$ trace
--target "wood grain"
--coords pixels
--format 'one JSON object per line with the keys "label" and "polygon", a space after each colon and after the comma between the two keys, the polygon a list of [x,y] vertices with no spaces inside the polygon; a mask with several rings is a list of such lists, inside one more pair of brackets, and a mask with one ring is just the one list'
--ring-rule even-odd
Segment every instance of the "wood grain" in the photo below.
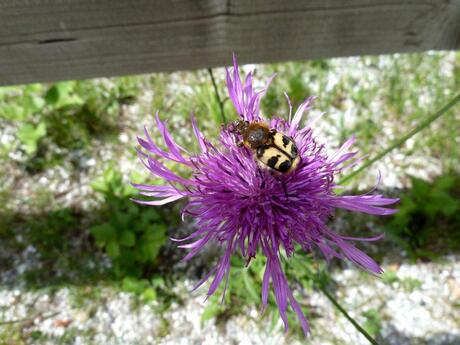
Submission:
{"label": "wood grain", "polygon": [[256,63],[355,55],[421,51],[433,49],[458,49],[460,44],[460,0],[393,0],[314,0],[310,1],[294,0],[167,0],[0,0],[0,85],[62,80],[211,67],[229,65],[232,51],[236,52],[241,63]]}

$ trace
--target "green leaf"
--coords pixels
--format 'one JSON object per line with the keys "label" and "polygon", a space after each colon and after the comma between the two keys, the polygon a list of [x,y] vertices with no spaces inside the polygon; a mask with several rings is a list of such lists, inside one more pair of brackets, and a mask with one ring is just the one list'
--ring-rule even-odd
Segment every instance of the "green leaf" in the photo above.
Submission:
{"label": "green leaf", "polygon": [[47,104],[52,105],[54,105],[58,103],[59,99],[60,96],[58,87],[55,85],[53,85],[47,92],[45,96],[45,100]]}
{"label": "green leaf", "polygon": [[109,242],[106,248],[108,256],[112,259],[116,259],[120,254],[120,248],[118,242],[117,242],[114,240],[113,240]]}
{"label": "green leaf", "polygon": [[0,111],[0,117],[9,120],[13,121],[16,120],[23,120],[27,117],[27,113],[25,112],[23,107],[17,104],[1,104]]}
{"label": "green leaf", "polygon": [[[121,210],[120,208],[116,207],[114,210],[112,207],[112,220],[111,218],[112,223],[115,226],[119,229],[124,229],[128,228],[133,218],[128,216],[125,212],[125,210]],[[126,200],[127,203],[130,200]]]}
{"label": "green leaf", "polygon": [[159,242],[163,242],[167,239],[166,235],[167,227],[165,224],[161,223],[158,223],[154,225],[153,230],[153,240],[157,240]]}
{"label": "green leaf", "polygon": [[45,105],[45,101],[42,97],[36,96],[30,96],[29,100],[30,110],[32,113],[36,113],[42,110]]}
{"label": "green leaf", "polygon": [[151,223],[152,223],[160,218],[157,212],[152,209],[148,209],[144,208],[143,211],[140,216],[140,220],[137,225],[135,230],[138,231],[142,231],[149,227]]}
{"label": "green leaf", "polygon": [[370,334],[374,336],[376,336],[380,331],[382,326],[382,322],[379,314],[377,310],[373,309],[371,309],[361,314],[366,318],[366,319],[363,325],[363,328]]}
{"label": "green leaf", "polygon": [[102,193],[106,193],[108,190],[108,186],[106,182],[102,179],[98,179],[94,181],[90,184],[90,185],[94,191]]}
{"label": "green leaf", "polygon": [[151,261],[155,260],[158,255],[161,248],[161,246],[153,242],[145,242],[147,243],[143,243],[140,249],[141,249],[142,257],[143,261]]}
{"label": "green leaf", "polygon": [[429,193],[431,188],[431,186],[429,182],[418,178],[413,177],[411,180],[412,184],[412,192],[415,198],[421,200],[425,198]]}
{"label": "green leaf", "polygon": [[203,322],[211,319],[215,317],[222,312],[223,308],[218,304],[214,303],[211,303],[205,308],[201,316],[201,321]]}
{"label": "green leaf", "polygon": [[96,241],[104,243],[107,243],[114,239],[116,231],[114,227],[108,223],[104,223],[104,224],[94,226],[89,229],[91,234],[95,237]]}
{"label": "green leaf", "polygon": [[125,277],[122,282],[122,289],[127,292],[131,292],[133,293],[140,294],[143,292],[148,288],[148,283],[147,281],[142,279],[142,280],[131,277]]}
{"label": "green leaf", "polygon": [[441,176],[436,180],[435,184],[435,188],[439,190],[448,191],[455,187],[456,182],[456,178],[454,176],[446,175],[445,176]]}
{"label": "green leaf", "polygon": [[[120,249],[120,257],[117,259],[120,264],[124,267],[128,268],[129,269],[134,268],[137,266],[136,255],[136,247],[132,248],[121,246]],[[137,274],[130,274],[131,276],[135,276]]]}
{"label": "green leaf", "polygon": [[150,287],[147,287],[142,293],[142,298],[147,302],[156,300],[157,296],[156,290],[154,288]]}
{"label": "green leaf", "polygon": [[69,107],[82,106],[85,102],[79,95],[74,93],[75,86],[75,82],[71,81],[67,82],[60,82],[53,85],[47,92],[45,96],[46,103],[51,106],[55,108],[60,108]]}
{"label": "green leaf", "polygon": [[404,290],[409,292],[413,292],[414,290],[419,289],[422,285],[422,281],[419,280],[414,278],[408,277],[401,280],[401,285]]}
{"label": "green leaf", "polygon": [[120,245],[129,247],[134,245],[136,241],[136,238],[134,233],[129,231],[123,231],[120,236],[119,239],[119,241]]}
{"label": "green leaf", "polygon": [[26,150],[27,154],[34,154],[37,149],[37,145],[39,140],[46,135],[46,127],[45,123],[39,123],[38,126],[34,126],[31,124],[25,124],[19,129],[17,134],[18,138],[24,146],[25,150]]}
{"label": "green leaf", "polygon": [[444,205],[444,207],[442,211],[446,216],[451,216],[455,214],[459,209],[460,208],[460,204],[459,201],[454,198],[449,198]]}
{"label": "green leaf", "polygon": [[247,269],[243,269],[242,272],[243,276],[244,284],[249,295],[253,301],[257,303],[258,302],[260,298],[258,293],[257,292],[254,287],[256,285],[254,281],[247,271]]}
{"label": "green leaf", "polygon": [[380,275],[381,278],[384,283],[390,285],[400,280],[394,271],[386,271]]}
{"label": "green leaf", "polygon": [[42,84],[38,83],[32,83],[34,84],[29,84],[25,86],[24,93],[27,94],[36,92],[40,92],[42,90],[43,86]]}
{"label": "green leaf", "polygon": [[430,216],[434,217],[438,212],[442,213],[447,216],[453,215],[458,209],[460,205],[459,201],[455,198],[445,191],[441,190],[436,190],[436,189],[431,192],[430,198],[431,197],[430,203],[428,206],[427,210]]}
{"label": "green leaf", "polygon": [[165,282],[163,278],[164,277],[158,276],[156,277],[154,277],[151,281],[151,282],[154,287],[163,287],[165,286]]}

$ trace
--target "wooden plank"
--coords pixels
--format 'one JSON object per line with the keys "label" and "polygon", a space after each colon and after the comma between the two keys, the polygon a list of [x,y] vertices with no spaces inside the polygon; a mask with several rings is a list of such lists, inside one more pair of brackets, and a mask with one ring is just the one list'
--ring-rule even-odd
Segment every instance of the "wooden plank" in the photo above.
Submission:
{"label": "wooden plank", "polygon": [[257,63],[367,54],[420,51],[432,49],[458,49],[460,44],[460,0],[392,0],[314,0],[310,1],[294,0],[279,1],[275,0],[168,0],[1,0],[0,5],[0,85],[132,74],[159,71],[168,71],[229,65],[232,51],[236,52],[241,62]]}

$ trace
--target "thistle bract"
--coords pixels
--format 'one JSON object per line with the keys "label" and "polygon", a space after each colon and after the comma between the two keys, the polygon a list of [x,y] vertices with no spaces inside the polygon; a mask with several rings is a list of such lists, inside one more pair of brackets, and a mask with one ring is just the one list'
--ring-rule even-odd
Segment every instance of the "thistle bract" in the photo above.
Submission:
{"label": "thistle bract", "polygon": [[[398,200],[377,195],[344,196],[335,194],[334,176],[346,166],[356,163],[356,152],[349,151],[355,139],[350,137],[333,155],[327,155],[323,145],[316,143],[309,124],[302,128],[300,124],[304,114],[311,106],[313,98],[306,99],[292,116],[290,102],[288,119],[277,117],[270,119],[263,118],[259,109],[260,101],[267,88],[256,91],[252,86],[253,76],[250,72],[243,82],[240,78],[237,62],[234,58],[232,71],[227,69],[227,85],[230,98],[242,120],[264,122],[271,128],[290,136],[296,144],[301,160],[295,171],[285,174],[277,173],[259,164],[251,150],[237,145],[238,139],[230,127],[222,127],[219,138],[212,143],[200,131],[193,114],[191,120],[193,131],[200,148],[199,153],[190,153],[176,143],[157,113],[156,124],[168,150],[161,149],[152,139],[146,129],[144,138],[139,138],[139,143],[143,149],[138,151],[142,162],[152,174],[165,180],[163,186],[134,184],[141,194],[155,198],[151,201],[135,200],[140,203],[148,205],[162,205],[186,197],[188,201],[182,215],[194,217],[197,230],[185,238],[179,239],[179,247],[190,250],[183,260],[189,260],[212,241],[219,243],[225,250],[216,265],[198,285],[211,278],[208,295],[212,295],[224,279],[228,279],[231,255],[242,255],[248,263],[260,252],[267,257],[261,292],[262,307],[266,306],[271,282],[280,315],[287,330],[287,309],[290,304],[297,315],[305,334],[309,330],[307,321],[289,286],[281,265],[280,255],[283,250],[288,258],[292,255],[296,244],[306,251],[319,250],[327,260],[333,257],[350,260],[366,270],[376,274],[381,273],[381,268],[368,256],[353,246],[352,241],[375,240],[379,238],[357,238],[342,236],[331,231],[326,225],[328,219],[338,208],[378,215],[390,215],[396,210],[384,208]],[[163,161],[172,161],[190,168],[191,178],[183,178],[166,167]]]}

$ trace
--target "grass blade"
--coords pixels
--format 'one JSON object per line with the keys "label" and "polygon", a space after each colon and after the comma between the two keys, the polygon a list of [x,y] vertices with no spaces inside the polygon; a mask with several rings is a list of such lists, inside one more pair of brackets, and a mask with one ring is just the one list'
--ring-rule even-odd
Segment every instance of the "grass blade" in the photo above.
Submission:
{"label": "grass blade", "polygon": [[213,72],[211,68],[208,68],[208,72],[210,76],[213,86],[216,98],[219,105],[220,110],[223,123],[226,127],[227,124],[227,121],[224,110],[224,103],[221,98],[219,93],[215,78],[214,77]]}

